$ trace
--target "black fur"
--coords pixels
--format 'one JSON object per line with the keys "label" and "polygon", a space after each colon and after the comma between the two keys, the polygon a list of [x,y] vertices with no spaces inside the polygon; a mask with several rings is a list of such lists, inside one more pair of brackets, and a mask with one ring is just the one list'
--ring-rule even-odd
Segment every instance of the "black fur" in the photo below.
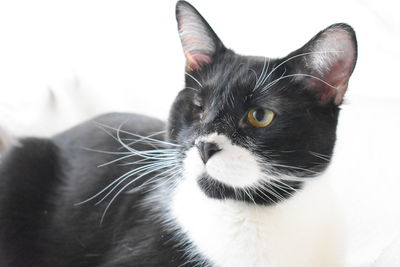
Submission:
{"label": "black fur", "polygon": [[[107,208],[115,192],[99,204],[94,205],[104,194],[85,202],[126,172],[145,166],[146,162],[140,162],[135,165],[117,164],[123,161],[96,167],[119,157],[106,151],[127,152],[116,139],[131,140],[132,134],[147,136],[179,145],[177,161],[181,164],[187,150],[194,146],[195,139],[202,135],[215,132],[226,135],[234,144],[245,148],[274,165],[264,171],[282,175],[290,175],[304,180],[312,178],[325,170],[333,153],[339,110],[338,103],[332,98],[326,98],[324,84],[310,89],[309,77],[296,77],[279,80],[282,76],[299,73],[312,73],[312,68],[304,57],[288,60],[294,56],[309,51],[322,33],[318,35],[302,48],[282,59],[241,56],[226,48],[198,12],[186,2],[179,2],[177,10],[178,23],[182,8],[187,8],[207,30],[200,34],[206,34],[213,43],[214,51],[207,50],[210,62],[187,65],[186,86],[178,95],[172,107],[167,125],[156,119],[134,114],[110,114],[101,116],[49,139],[29,138],[23,139],[5,155],[0,167],[0,267],[81,267],[98,266],[103,267],[126,266],[199,266],[207,263],[207,259],[197,254],[193,245],[168,215],[168,207],[174,185],[184,178],[179,174],[171,181],[162,176],[155,183],[160,186],[155,189],[153,179],[160,171],[145,176],[134,182]],[[304,185],[302,181],[286,181],[292,188],[281,188],[268,184],[264,185],[273,191],[257,188],[247,193],[219,182],[205,173],[202,177],[198,177],[198,184],[208,197],[220,199],[234,199],[260,205],[271,205],[288,198]],[[253,107],[267,108],[277,114],[270,126],[263,128],[252,127],[246,120],[246,113]],[[141,152],[170,146],[160,143],[156,146],[143,141],[131,143],[131,148]],[[355,35],[349,25],[333,25],[348,32],[356,46]],[[122,181],[117,190],[132,181],[137,175]],[[142,160],[141,156],[131,153],[128,161]],[[261,74],[268,70],[271,75],[260,83]],[[166,129],[166,135],[154,134]],[[125,192],[135,188],[140,188],[130,193]],[[200,54],[202,50],[190,50]],[[195,250],[187,251],[188,247]]]}
{"label": "black fur", "polygon": [[206,174],[199,178],[197,182],[199,186],[207,196],[211,198],[224,199],[235,199],[240,201],[244,201],[252,204],[265,205],[272,205],[290,197],[295,193],[295,191],[301,188],[302,182],[292,181],[287,181],[284,183],[290,186],[286,187],[274,186],[268,183],[263,183],[263,187],[257,188],[246,192],[243,190],[234,188],[228,185],[222,183],[213,178]]}
{"label": "black fur", "polygon": [[[92,121],[85,123],[55,137],[51,140],[31,138],[21,140],[19,145],[8,154],[1,167],[0,238],[0,267],[34,266],[38,267],[55,266],[59,267],[116,266],[184,266],[183,250],[169,229],[164,229],[157,216],[149,217],[149,209],[141,204],[142,199],[148,194],[146,188],[137,193],[124,195],[118,198],[101,223],[100,222],[107,201],[95,207],[92,202],[80,205],[75,205],[95,194],[115,178],[128,171],[130,167],[110,165],[97,169],[99,164],[112,160],[116,156],[87,150],[91,148],[114,152],[120,145],[97,126],[96,122],[117,128],[124,122],[123,130],[144,135],[160,131],[165,127],[163,122],[148,117],[131,114],[110,114],[96,118]],[[142,150],[151,148],[143,144],[136,144],[136,148]]]}

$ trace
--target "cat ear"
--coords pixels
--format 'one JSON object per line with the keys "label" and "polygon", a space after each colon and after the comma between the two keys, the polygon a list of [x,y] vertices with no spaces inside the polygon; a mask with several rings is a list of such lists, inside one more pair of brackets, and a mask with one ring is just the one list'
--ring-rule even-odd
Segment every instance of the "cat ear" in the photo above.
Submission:
{"label": "cat ear", "polygon": [[186,59],[186,68],[191,71],[199,70],[201,67],[210,63],[215,53],[225,50],[224,46],[212,29],[206,21],[195,8],[185,1],[179,1],[176,6],[176,17],[178,24],[179,33]]}
{"label": "cat ear", "polygon": [[334,24],[319,33],[300,49],[288,57],[298,57],[302,61],[300,66],[296,71],[303,73],[306,81],[306,87],[315,93],[318,101],[321,104],[332,102],[337,105],[341,104],[348,85],[349,79],[355,67],[357,56],[357,43],[354,30],[348,24]]}

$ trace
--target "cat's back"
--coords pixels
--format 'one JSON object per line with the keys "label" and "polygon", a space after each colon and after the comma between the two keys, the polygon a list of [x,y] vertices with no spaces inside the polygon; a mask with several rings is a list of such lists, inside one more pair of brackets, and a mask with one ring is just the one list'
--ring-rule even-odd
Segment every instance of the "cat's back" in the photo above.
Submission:
{"label": "cat's back", "polygon": [[[135,220],[142,220],[144,216],[135,204],[140,202],[145,193],[139,192],[116,199],[105,214],[105,210],[111,199],[121,187],[117,188],[99,204],[95,205],[104,195],[87,202],[83,202],[95,195],[117,178],[136,167],[128,163],[139,160],[132,154],[123,161],[118,159],[127,156],[124,143],[137,150],[154,149],[154,143],[140,141],[139,136],[149,136],[153,139],[162,139],[165,125],[162,121],[141,115],[120,113],[101,115],[94,119],[81,124],[50,139],[36,138],[24,138],[6,154],[0,166],[0,266],[97,266],[101,263],[107,262],[112,250],[119,247],[115,242],[123,240],[126,233],[135,228]],[[139,182],[131,184],[132,188],[139,185],[149,178],[144,177]],[[120,166],[116,163],[125,163]]]}
{"label": "cat's back", "polygon": [[131,113],[107,113],[94,118],[80,124],[66,131],[54,136],[53,141],[67,153],[71,152],[71,149],[80,148],[89,149],[92,147],[97,147],[97,150],[100,150],[98,146],[105,146],[115,148],[115,144],[119,142],[117,138],[122,138],[121,141],[125,141],[129,138],[133,140],[138,136],[145,136],[150,135],[160,139],[164,138],[162,134],[165,129],[165,123],[158,119],[144,115]]}

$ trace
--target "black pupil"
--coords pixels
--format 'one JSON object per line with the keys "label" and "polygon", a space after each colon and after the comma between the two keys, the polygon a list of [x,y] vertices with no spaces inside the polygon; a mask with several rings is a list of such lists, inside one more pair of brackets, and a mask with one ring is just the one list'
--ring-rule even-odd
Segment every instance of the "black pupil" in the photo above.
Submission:
{"label": "black pupil", "polygon": [[254,118],[258,121],[263,121],[263,120],[265,116],[265,111],[262,109],[256,109],[253,114]]}

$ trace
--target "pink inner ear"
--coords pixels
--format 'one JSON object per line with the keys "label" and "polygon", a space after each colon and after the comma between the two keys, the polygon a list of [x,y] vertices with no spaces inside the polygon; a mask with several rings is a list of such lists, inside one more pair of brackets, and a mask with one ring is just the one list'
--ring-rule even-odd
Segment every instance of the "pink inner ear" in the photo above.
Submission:
{"label": "pink inner ear", "polygon": [[199,15],[190,8],[183,6],[181,6],[179,10],[178,23],[179,32],[183,48],[186,58],[186,68],[189,70],[198,70],[203,66],[211,62],[212,56],[214,54],[216,49],[214,40],[212,36],[213,34],[207,27],[200,15]]}
{"label": "pink inner ear", "polygon": [[322,79],[324,82],[313,79],[310,82],[311,88],[317,91],[320,103],[323,104],[333,100],[336,105],[339,105],[343,100],[344,95],[347,89],[349,79],[354,67],[356,54],[354,44],[348,32],[339,28],[333,28],[326,31],[321,39],[313,49],[316,51],[327,51],[327,53],[316,53],[311,56],[311,65],[318,77]]}
{"label": "pink inner ear", "polygon": [[[342,66],[336,66],[332,67],[328,74],[320,80],[311,78],[309,82],[309,87],[313,89],[316,93],[318,97],[319,104],[325,104],[329,102],[334,99],[334,103],[337,105],[341,104],[346,91],[348,86],[348,81],[350,76],[350,72],[343,72]],[[335,72],[338,71],[339,73]]]}
{"label": "pink inner ear", "polygon": [[349,63],[348,61],[338,60],[337,60],[335,64],[331,66],[329,71],[326,76],[325,80],[330,84],[336,88],[336,90],[335,91],[332,87],[330,91],[334,91],[334,95],[330,97],[336,96],[334,101],[336,105],[340,105],[343,100],[343,98],[348,86],[348,80],[349,80],[352,68]]}
{"label": "pink inner ear", "polygon": [[348,86],[348,82],[352,71],[352,67],[349,63],[349,61],[345,61],[341,59],[337,59],[331,63],[331,65],[324,70],[322,74],[320,73],[316,76],[320,76],[321,80],[318,79],[318,77],[310,79],[308,86],[317,93],[318,101],[322,104],[328,103],[329,101],[333,100],[336,105],[340,105],[342,101]]}
{"label": "pink inner ear", "polygon": [[197,70],[201,68],[201,66],[205,65],[211,62],[211,58],[209,55],[205,54],[200,54],[193,52],[185,52],[186,57],[187,61],[186,65],[188,69],[192,71]]}

